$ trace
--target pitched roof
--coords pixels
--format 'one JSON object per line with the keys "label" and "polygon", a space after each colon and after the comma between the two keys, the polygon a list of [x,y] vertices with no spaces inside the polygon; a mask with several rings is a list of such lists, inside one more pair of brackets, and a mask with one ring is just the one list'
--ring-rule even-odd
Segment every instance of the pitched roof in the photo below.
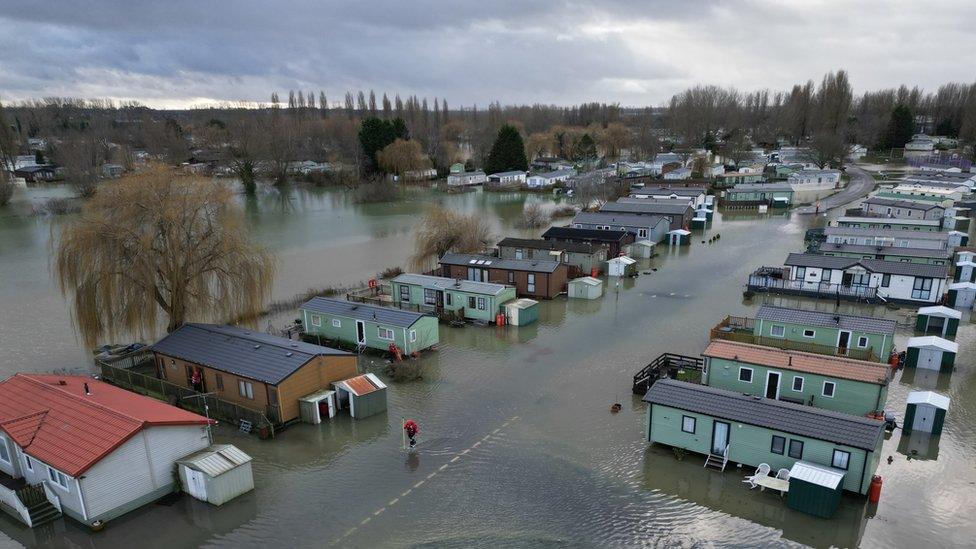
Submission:
{"label": "pitched roof", "polygon": [[517,271],[538,272],[552,273],[560,267],[561,263],[557,261],[534,259],[505,259],[489,256],[474,254],[464,254],[446,253],[439,260],[439,264],[444,265],[469,266],[501,269]]}
{"label": "pitched roof", "polygon": [[600,208],[600,212],[636,213],[645,215],[649,214],[664,215],[683,215],[693,208],[687,202],[671,200],[639,199],[622,199],[616,202],[608,202]]}
{"label": "pitched roof", "polygon": [[936,278],[945,278],[948,273],[948,265],[932,265],[926,264],[855,258],[804,253],[790,253],[784,264],[788,266],[811,267],[833,269],[845,269],[858,265],[871,272],[887,274]]}
{"label": "pitched roof", "polygon": [[737,361],[737,362],[807,373],[860,382],[884,385],[888,383],[890,370],[886,365],[879,363],[763,346],[716,339],[710,342],[702,355],[709,357]]}
{"label": "pitched roof", "polygon": [[336,382],[336,384],[350,391],[356,396],[362,396],[379,390],[386,389],[386,385],[381,382],[374,374],[368,373],[356,377]]}
{"label": "pitched roof", "polygon": [[580,212],[573,218],[573,223],[579,223],[598,224],[618,226],[655,227],[663,222],[668,222],[662,215],[642,215],[622,213],[606,212]]}
{"label": "pitched roof", "polygon": [[315,357],[329,355],[350,355],[347,352],[327,347],[296,341],[236,327],[217,325],[188,323],[169,334],[151,347],[153,351],[175,358],[262,382],[277,385]]}
{"label": "pitched roof", "polygon": [[645,186],[645,187],[632,191],[630,196],[639,195],[649,195],[668,196],[672,194],[683,197],[691,197],[705,194],[705,190],[699,187],[677,186]]}
{"label": "pitched roof", "polygon": [[819,245],[818,252],[822,254],[827,252],[838,253],[851,253],[877,255],[910,257],[934,259],[949,259],[953,251],[946,249],[918,248],[914,248],[895,246],[886,246],[864,245],[840,243],[830,243],[824,242]]}
{"label": "pitched roof", "polygon": [[936,240],[948,240],[948,234],[944,232],[924,231],[908,231],[897,229],[889,229],[862,227],[825,227],[824,234],[828,236],[835,235],[877,237],[909,237],[913,239]]}
{"label": "pitched roof", "polygon": [[430,315],[398,309],[323,297],[315,297],[300,306],[300,309],[311,312],[375,322],[401,327],[410,327],[420,319]]}
{"label": "pitched roof", "polygon": [[497,247],[510,247],[530,249],[537,249],[555,251],[563,251],[573,253],[593,253],[605,248],[604,246],[595,244],[591,242],[564,242],[541,239],[528,239],[508,237],[497,243]]}
{"label": "pitched roof", "polygon": [[[209,421],[204,417],[87,377],[25,374],[18,374],[0,383],[0,426],[26,453],[72,477],[80,475],[145,427],[175,425],[206,425]],[[90,391],[87,395],[84,389],[86,382]]]}
{"label": "pitched roof", "polygon": [[842,216],[837,219],[838,224],[853,223],[884,224],[899,225],[934,226],[939,226],[942,220],[909,219],[891,218],[884,218],[864,216]]}
{"label": "pitched roof", "polygon": [[205,449],[180,459],[176,463],[182,464],[194,470],[203,472],[212,477],[218,476],[248,462],[252,461],[251,457],[233,445],[227,444],[215,444]]}
{"label": "pitched roof", "polygon": [[961,319],[962,314],[960,311],[944,306],[938,305],[934,306],[922,307],[917,310],[917,315],[925,315],[950,318],[955,319]]}
{"label": "pitched roof", "polygon": [[491,283],[470,281],[466,280],[457,280],[450,278],[408,273],[404,273],[393,279],[393,282],[418,285],[422,287],[443,290],[456,290],[470,293],[492,295],[497,295],[506,289],[511,287],[506,285]]}
{"label": "pitched roof", "polygon": [[896,321],[881,318],[869,317],[799,309],[769,305],[762,305],[757,312],[756,319],[768,321],[791,323],[811,326],[833,328],[870,333],[893,335],[896,327]]}
{"label": "pitched roof", "polygon": [[899,199],[888,198],[873,196],[864,200],[863,204],[879,205],[880,206],[920,210],[927,211],[934,209],[945,209],[944,207],[933,203]]}
{"label": "pitched roof", "polygon": [[707,386],[667,379],[655,382],[643,398],[645,402],[666,406],[728,420],[871,451],[875,450],[883,434],[883,421],[870,419],[797,404],[736,393]]}
{"label": "pitched roof", "polygon": [[631,235],[627,231],[611,230],[589,229],[570,227],[551,227],[542,234],[543,239],[565,239],[590,240],[604,242],[618,242],[629,239]]}
{"label": "pitched roof", "polygon": [[726,191],[728,193],[729,191],[738,192],[761,192],[765,191],[774,192],[793,192],[793,187],[789,184],[767,183],[741,183],[735,185],[733,188]]}

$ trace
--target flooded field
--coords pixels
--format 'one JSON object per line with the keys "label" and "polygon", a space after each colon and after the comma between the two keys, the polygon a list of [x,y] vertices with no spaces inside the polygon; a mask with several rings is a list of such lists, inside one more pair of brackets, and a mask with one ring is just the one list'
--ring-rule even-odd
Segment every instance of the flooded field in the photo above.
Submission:
{"label": "flooded field", "polygon": [[[663,351],[697,355],[706,345],[708,329],[728,314],[751,316],[764,298],[742,301],[745,276],[759,264],[780,265],[788,252],[801,249],[804,229],[824,219],[738,213],[717,216],[706,234],[722,234],[714,244],[703,243],[699,233],[689,248],[668,250],[641,265],[658,271],[618,283],[611,281],[603,299],[541,302],[540,322],[526,327],[442,327],[439,350],[423,355],[424,380],[389,386],[389,413],[354,422],[343,416],[321,426],[297,425],[264,442],[220,425],[216,440],[233,442],[254,457],[255,491],[215,509],[188,497],[147,506],[112,522],[97,535],[69,520],[32,531],[0,514],[0,540],[31,546],[105,547],[398,546],[464,547],[641,545],[941,547],[970,545],[976,532],[970,517],[976,488],[976,470],[968,458],[976,449],[976,379],[972,354],[976,330],[967,322],[959,331],[960,355],[953,375],[931,376],[898,373],[886,407],[903,416],[906,394],[915,387],[936,388],[953,399],[940,441],[905,441],[898,430],[884,445],[882,502],[876,507],[847,496],[836,518],[828,521],[793,512],[775,493],[750,491],[741,482],[744,471],[729,469],[724,474],[702,469],[703,458],[690,454],[680,461],[667,448],[649,447],[643,439],[645,406],[629,392],[632,374]],[[338,192],[296,190],[263,196],[245,205],[256,238],[279,251],[281,267],[273,298],[281,300],[311,287],[362,281],[383,268],[404,263],[413,249],[412,226],[427,204],[439,201],[452,208],[481,212],[493,222],[499,236],[542,233],[513,229],[525,200],[549,200],[536,195],[475,193],[452,195],[421,192],[398,204],[357,205]],[[0,339],[4,352],[0,367],[3,378],[17,371],[88,370],[89,361],[72,336],[67,309],[46,271],[50,219],[26,216],[25,196],[0,215]],[[842,304],[840,310],[893,318],[900,322],[896,345],[902,349],[910,332],[905,318],[910,311]],[[400,417],[414,418],[421,425],[420,448],[413,455],[401,451]],[[833,311],[833,302],[765,297],[769,301]],[[382,360],[364,357],[360,370],[380,372]],[[608,411],[614,401],[624,404],[619,415]],[[30,192],[54,194],[58,188]]]}

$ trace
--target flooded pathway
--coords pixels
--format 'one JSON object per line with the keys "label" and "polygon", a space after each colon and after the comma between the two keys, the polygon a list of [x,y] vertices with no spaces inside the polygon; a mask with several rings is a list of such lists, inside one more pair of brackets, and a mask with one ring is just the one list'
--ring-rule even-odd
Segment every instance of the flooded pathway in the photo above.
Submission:
{"label": "flooded pathway", "polygon": [[[607,295],[596,301],[558,299],[541,303],[539,323],[524,327],[442,327],[440,350],[423,355],[423,381],[389,385],[389,413],[354,422],[344,417],[320,426],[295,425],[269,443],[219,426],[216,439],[234,443],[253,456],[256,490],[216,509],[186,497],[170,503],[150,505],[112,522],[105,531],[94,535],[72,522],[59,521],[52,531],[31,531],[0,515],[0,530],[24,546],[255,547],[259,546],[444,547],[661,545],[772,546],[793,545],[878,547],[969,544],[976,533],[969,516],[976,487],[976,468],[965,458],[976,450],[976,384],[972,357],[976,328],[961,326],[959,366],[952,376],[917,377],[899,372],[887,406],[902,416],[907,393],[914,387],[934,387],[953,398],[936,459],[907,459],[899,431],[886,443],[880,473],[885,479],[881,503],[875,510],[853,496],[845,499],[837,518],[827,521],[790,511],[776,494],[748,491],[741,482],[743,471],[708,472],[697,455],[678,460],[668,449],[647,446],[642,437],[646,407],[629,391],[632,373],[664,351],[698,355],[706,344],[708,329],[728,314],[751,316],[762,300],[742,301],[745,276],[759,264],[781,265],[787,253],[801,248],[804,230],[819,217],[739,214],[717,215],[709,234],[722,234],[713,245],[696,240],[688,249],[668,250],[642,266],[658,271],[609,285]],[[429,200],[446,200],[451,206],[487,214],[502,234],[520,234],[512,227],[524,201],[542,199],[517,195],[420,196],[405,204],[362,206],[350,204],[343,195],[298,193],[280,208],[270,197],[249,206],[249,218],[261,241],[280,248],[283,266],[274,297],[286,297],[310,287],[361,280],[384,267],[402,263],[412,250],[411,223]],[[0,304],[15,311],[3,317],[2,337],[11,354],[33,360],[2,359],[4,376],[19,369],[86,368],[71,341],[40,352],[24,337],[7,338],[13,319],[31,323],[22,329],[36,335],[38,310],[19,310],[38,300],[56,332],[68,326],[63,302],[30,266],[41,264],[36,246],[46,244],[43,222],[0,219],[0,237],[14,233],[34,235],[35,241],[21,250],[0,247],[1,275],[14,277],[21,293],[2,289]],[[401,450],[400,417],[414,418],[421,426],[420,446],[414,454]],[[840,310],[894,318],[905,325],[907,311],[842,304]],[[363,358],[361,370],[380,372],[383,361]],[[804,301],[803,306],[833,311],[834,303]],[[896,343],[903,348],[910,328],[900,326]],[[799,304],[800,299],[767,297],[773,303]],[[618,415],[608,411],[614,401],[625,405]],[[18,254],[22,267],[6,261]]]}

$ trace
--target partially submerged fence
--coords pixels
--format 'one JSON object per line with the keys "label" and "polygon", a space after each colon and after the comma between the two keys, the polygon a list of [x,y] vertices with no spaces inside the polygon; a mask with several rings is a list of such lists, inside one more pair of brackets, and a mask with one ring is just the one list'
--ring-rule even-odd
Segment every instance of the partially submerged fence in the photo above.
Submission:
{"label": "partially submerged fence", "polygon": [[200,414],[204,414],[204,398],[209,409],[209,416],[231,422],[238,425],[245,420],[258,429],[266,426],[273,437],[275,427],[281,425],[280,410],[277,406],[269,406],[266,412],[250,408],[207,394],[201,393],[165,380],[116,366],[117,365],[96,358],[95,362],[100,371],[101,379],[128,390],[169,402]]}

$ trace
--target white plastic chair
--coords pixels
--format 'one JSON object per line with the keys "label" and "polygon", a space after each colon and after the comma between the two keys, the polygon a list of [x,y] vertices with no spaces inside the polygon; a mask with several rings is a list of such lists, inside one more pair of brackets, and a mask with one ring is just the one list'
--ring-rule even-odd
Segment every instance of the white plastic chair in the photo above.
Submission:
{"label": "white plastic chair", "polygon": [[776,475],[777,480],[778,479],[785,480],[789,480],[790,476],[790,470],[785,468],[780,468],[782,469],[779,469]]}
{"label": "white plastic chair", "polygon": [[761,463],[757,468],[754,474],[745,478],[742,482],[750,484],[750,489],[757,487],[756,480],[759,478],[768,476],[771,471],[771,466],[765,463]]}

